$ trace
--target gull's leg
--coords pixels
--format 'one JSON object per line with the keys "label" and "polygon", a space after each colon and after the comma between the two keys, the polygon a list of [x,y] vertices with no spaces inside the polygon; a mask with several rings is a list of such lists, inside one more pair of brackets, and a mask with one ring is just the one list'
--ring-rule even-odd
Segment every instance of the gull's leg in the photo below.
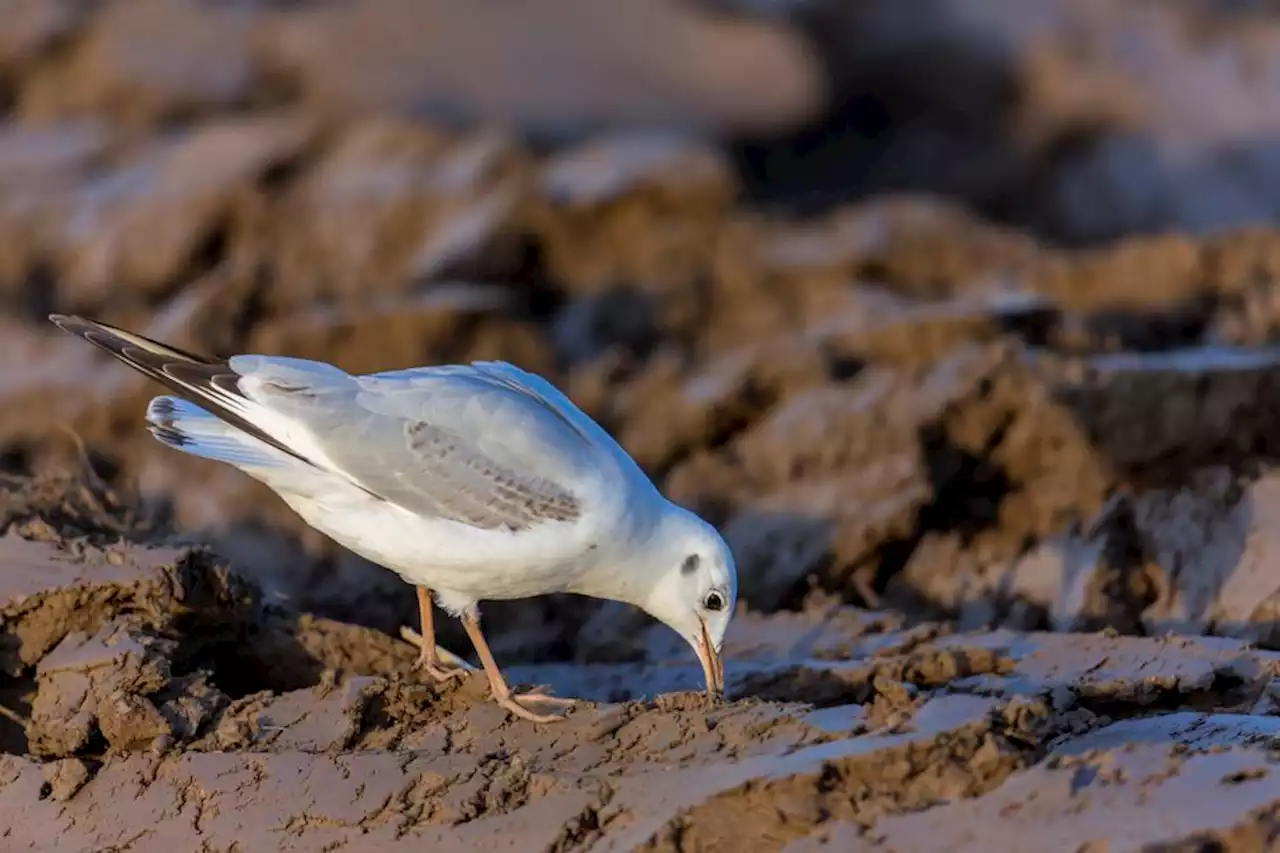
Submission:
{"label": "gull's leg", "polygon": [[421,628],[421,641],[420,654],[414,668],[423,670],[437,682],[444,683],[452,679],[463,679],[469,674],[462,667],[447,667],[441,664],[437,652],[434,630],[431,594],[428,588],[416,586],[420,614]]}
{"label": "gull's leg", "polygon": [[558,714],[537,714],[524,703],[542,703],[551,707],[566,708],[574,704],[573,700],[558,698],[536,693],[516,694],[512,693],[494,659],[481,630],[478,617],[473,610],[462,615],[462,622],[480,658],[491,687],[495,701],[502,707],[518,717],[540,723],[552,722],[564,718]]}

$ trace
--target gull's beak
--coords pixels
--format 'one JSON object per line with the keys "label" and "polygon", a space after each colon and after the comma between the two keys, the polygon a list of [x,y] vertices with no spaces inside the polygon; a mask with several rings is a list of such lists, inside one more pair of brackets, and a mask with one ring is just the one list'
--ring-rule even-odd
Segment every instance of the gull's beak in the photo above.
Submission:
{"label": "gull's beak", "polygon": [[724,689],[724,677],[723,662],[720,655],[711,643],[706,628],[705,622],[700,620],[700,629],[695,646],[695,650],[698,656],[704,672],[708,693],[713,695],[722,696]]}

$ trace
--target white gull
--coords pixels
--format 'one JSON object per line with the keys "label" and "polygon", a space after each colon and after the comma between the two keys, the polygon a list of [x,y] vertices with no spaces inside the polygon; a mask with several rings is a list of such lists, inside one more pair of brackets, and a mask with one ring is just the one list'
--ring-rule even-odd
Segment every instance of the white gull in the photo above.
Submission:
{"label": "white gull", "polygon": [[162,442],[186,453],[230,464],[272,488],[304,521],[352,551],[395,572],[417,588],[422,628],[419,666],[439,682],[466,675],[463,668],[445,666],[434,640],[431,599],[464,623],[498,703],[513,714],[541,723],[560,718],[533,710],[539,704],[565,708],[573,702],[539,693],[512,694],[480,629],[478,602],[566,592],[626,602],[670,626],[692,646],[703,666],[708,692],[723,692],[722,642],[736,603],[737,583],[733,557],[716,528],[665,498],[619,444],[548,381],[501,361],[426,367],[354,376],[326,363],[267,355],[238,355],[225,360],[200,357],[109,325],[77,317],[52,315],[50,319],[178,394],[154,398],[146,410],[151,432]]}

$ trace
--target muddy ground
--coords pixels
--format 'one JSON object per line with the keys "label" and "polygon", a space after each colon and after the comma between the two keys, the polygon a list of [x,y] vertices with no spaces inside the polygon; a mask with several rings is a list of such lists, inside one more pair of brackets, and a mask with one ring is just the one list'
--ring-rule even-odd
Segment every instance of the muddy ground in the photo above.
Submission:
{"label": "muddy ground", "polygon": [[[1257,3],[972,3],[963,27],[944,14],[905,36],[889,3],[867,2],[856,15],[807,18],[788,4],[619,3],[610,41],[595,42],[579,2],[544,0],[555,39],[459,3],[14,2],[0,15],[0,637],[0,849],[41,851],[784,850],[1254,851],[1280,848],[1280,354],[1280,230],[1238,226],[1268,198],[1267,112],[1233,73],[1190,53],[1271,44],[1280,31]],[[557,726],[511,721],[486,698],[482,677],[443,689],[411,672],[415,597],[396,577],[327,543],[246,475],[166,450],[147,436],[141,415],[155,387],[43,322],[50,310],[90,314],[200,352],[265,352],[326,359],[354,372],[502,357],[550,377],[614,433],[669,494],[723,528],[738,558],[743,600],[727,641],[727,700],[705,698],[696,661],[675,635],[625,607],[569,597],[485,606],[486,630],[511,679],[587,700]],[[1160,160],[1188,122],[1158,62],[1135,70],[1118,47],[1137,28],[1151,54],[1200,81],[1216,112],[1197,123],[1192,156]],[[470,61],[479,45],[554,65],[514,95]],[[888,134],[814,145],[824,108],[846,130],[871,91],[885,98]],[[981,134],[920,93],[983,87],[1021,92],[1021,99],[980,101]],[[813,204],[814,178],[875,192],[845,205]],[[715,61],[664,62],[640,47],[674,40]],[[1093,89],[1063,88],[1071,55],[1092,73]],[[1216,24],[1212,46],[1185,35],[1189,20]],[[469,652],[462,630],[444,619],[442,643]],[[330,58],[336,32],[352,58],[344,73]],[[925,193],[890,193],[895,168]],[[1236,122],[1226,91],[1249,105],[1252,124]],[[1038,31],[1052,16],[1080,16],[1071,27]],[[392,37],[417,26],[434,48]],[[941,58],[921,67],[916,38]]]}

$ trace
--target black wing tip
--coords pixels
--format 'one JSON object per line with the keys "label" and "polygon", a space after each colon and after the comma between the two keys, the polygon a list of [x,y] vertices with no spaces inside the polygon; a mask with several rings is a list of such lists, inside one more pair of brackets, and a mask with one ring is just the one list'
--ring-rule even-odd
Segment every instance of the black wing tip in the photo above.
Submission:
{"label": "black wing tip", "polygon": [[47,315],[50,322],[62,330],[87,339],[94,333],[112,335],[117,331],[107,324],[75,315],[54,314]]}
{"label": "black wing tip", "polygon": [[66,331],[72,331],[74,327],[81,327],[89,325],[88,321],[81,317],[74,315],[67,315],[55,313],[48,314],[49,321],[58,327]]}
{"label": "black wing tip", "polygon": [[73,315],[49,314],[49,320],[60,329],[76,336],[130,363],[134,362],[124,351],[128,345],[128,339],[122,336],[121,331],[100,322]]}
{"label": "black wing tip", "polygon": [[48,315],[49,321],[61,329],[84,339],[114,354],[121,355],[131,363],[137,361],[136,354],[158,357],[166,361],[181,362],[209,367],[226,365],[226,360],[197,354],[100,321],[89,319],[81,316],[52,313]]}

